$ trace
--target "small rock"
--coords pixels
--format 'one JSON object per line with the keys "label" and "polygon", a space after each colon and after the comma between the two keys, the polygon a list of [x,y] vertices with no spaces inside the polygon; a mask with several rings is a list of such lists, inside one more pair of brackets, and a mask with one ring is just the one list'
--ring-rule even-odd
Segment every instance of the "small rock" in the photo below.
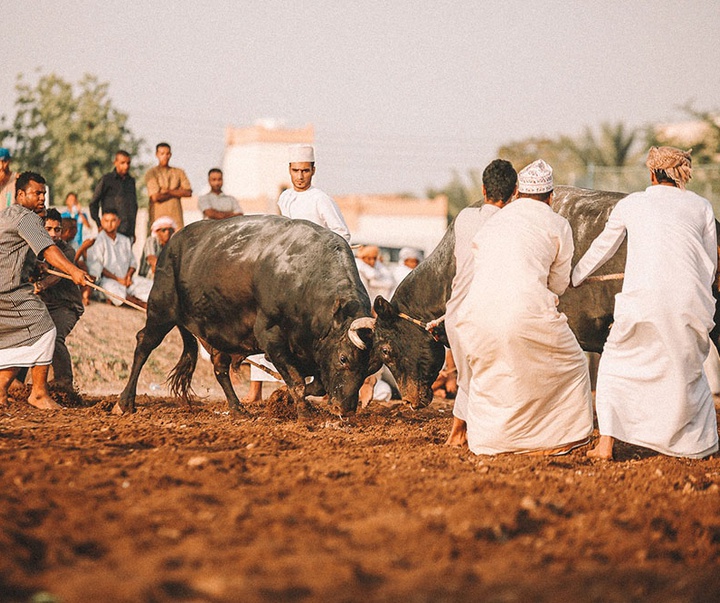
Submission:
{"label": "small rock", "polygon": [[201,467],[205,465],[208,461],[208,457],[201,455],[195,456],[190,458],[186,464],[190,467]]}

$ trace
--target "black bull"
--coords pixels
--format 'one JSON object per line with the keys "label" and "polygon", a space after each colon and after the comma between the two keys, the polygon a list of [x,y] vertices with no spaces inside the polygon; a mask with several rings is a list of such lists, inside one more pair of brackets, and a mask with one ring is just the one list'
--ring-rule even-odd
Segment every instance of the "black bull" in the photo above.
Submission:
{"label": "black bull", "polygon": [[[159,257],[153,287],[149,298],[146,325],[138,334],[131,374],[114,412],[134,411],[137,382],[141,370],[149,355],[173,327],[178,326],[183,340],[183,352],[170,377],[172,391],[186,399],[197,360],[197,337],[211,347],[216,376],[233,410],[243,410],[228,378],[230,361],[263,351],[275,365],[287,385],[300,413],[306,410],[305,395],[328,393],[331,403],[346,412],[356,410],[359,388],[368,373],[372,328],[370,300],[360,280],[352,252],[346,242],[333,232],[303,220],[291,220],[278,216],[250,216],[191,224],[173,236]],[[312,386],[306,387],[312,376]]]}
{"label": "black bull", "polygon": [[[380,296],[373,302],[377,317],[373,348],[376,360],[385,363],[393,373],[403,398],[414,406],[426,406],[432,399],[431,385],[442,367],[444,359],[444,346],[415,324],[399,317],[399,312],[426,322],[444,315],[455,271],[454,245],[455,241],[453,222],[431,255],[404,279],[389,302]],[[570,288],[560,297],[559,310],[567,315],[569,324],[584,351],[601,352],[613,321],[614,297],[621,290],[622,279],[588,283],[577,289]],[[574,247],[574,266],[602,230],[612,209],[624,193],[598,191],[558,185],[555,191],[552,209],[569,220],[573,231]],[[616,255],[597,271],[596,275],[623,273],[626,259],[626,243],[622,244]],[[716,303],[715,326],[710,337],[717,345],[720,332],[720,303]],[[717,281],[713,286],[713,296],[718,300]],[[720,233],[720,225],[716,220],[716,228]]]}

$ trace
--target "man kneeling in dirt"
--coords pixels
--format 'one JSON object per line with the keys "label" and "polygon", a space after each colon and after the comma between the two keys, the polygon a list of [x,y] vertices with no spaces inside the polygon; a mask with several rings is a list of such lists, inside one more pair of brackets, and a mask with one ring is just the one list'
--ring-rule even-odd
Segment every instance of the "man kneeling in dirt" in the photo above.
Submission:
{"label": "man kneeling in dirt", "polygon": [[[87,263],[90,274],[98,278],[98,284],[119,298],[126,299],[145,308],[153,282],[149,279],[135,275],[137,267],[137,262],[132,252],[132,243],[128,237],[119,233],[120,218],[114,210],[110,209],[103,212],[101,220],[102,231],[98,235],[94,243],[87,253]],[[123,302],[113,297],[109,300],[115,305],[120,306]]]}

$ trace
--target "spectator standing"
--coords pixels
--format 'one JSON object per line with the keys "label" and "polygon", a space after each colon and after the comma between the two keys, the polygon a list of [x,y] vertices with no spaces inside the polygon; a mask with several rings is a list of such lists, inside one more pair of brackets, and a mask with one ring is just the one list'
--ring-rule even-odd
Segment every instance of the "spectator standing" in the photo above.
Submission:
{"label": "spectator standing", "polygon": [[350,238],[350,232],[339,208],[332,198],[316,187],[312,186],[312,180],[316,170],[314,148],[310,145],[295,145],[289,148],[289,171],[293,187],[282,192],[278,200],[278,206],[282,215],[294,219],[304,219],[329,229],[343,237],[349,244]]}
{"label": "spectator standing", "polygon": [[[350,232],[338,206],[327,194],[312,185],[312,179],[315,173],[315,155],[313,146],[304,144],[289,146],[289,171],[293,187],[282,192],[278,200],[278,206],[282,215],[292,219],[304,219],[329,229],[341,236],[349,243],[350,239]],[[278,381],[266,372],[252,366],[250,387],[248,395],[242,402],[256,402],[262,400],[262,381]],[[255,354],[247,358],[252,361],[274,370],[274,366],[265,358],[264,354]]]}
{"label": "spectator standing", "polygon": [[379,253],[379,247],[372,245],[368,245],[360,248],[357,252],[356,262],[361,280],[367,291],[372,305],[376,296],[380,295],[389,300],[395,287],[395,282],[392,275],[380,258]]}
{"label": "spectator standing", "polygon": [[184,226],[183,211],[181,199],[192,195],[192,189],[189,181],[183,169],[172,167],[168,164],[172,155],[170,144],[164,142],[156,144],[156,157],[158,161],[158,165],[150,169],[145,175],[145,179],[150,203],[149,210],[149,223],[151,224],[160,217],[167,216],[171,218],[180,229]]}
{"label": "spectator standing", "polygon": [[14,173],[10,170],[11,155],[9,149],[0,146],[0,209],[8,207],[13,204],[15,196],[15,184],[18,174]]}
{"label": "spectator standing", "polygon": [[198,200],[198,207],[202,213],[204,219],[212,219],[217,220],[244,214],[236,198],[222,192],[223,180],[223,172],[218,168],[214,168],[208,171],[208,180],[211,190],[205,195],[200,196]]}
{"label": "spectator standing", "polygon": [[131,158],[128,152],[123,150],[118,150],[115,155],[113,171],[104,175],[96,186],[89,208],[92,218],[100,230],[101,226],[100,214],[112,210],[120,219],[119,233],[130,238],[133,243],[135,239],[136,219],[138,207],[137,201],[136,182],[129,172],[131,165]]}

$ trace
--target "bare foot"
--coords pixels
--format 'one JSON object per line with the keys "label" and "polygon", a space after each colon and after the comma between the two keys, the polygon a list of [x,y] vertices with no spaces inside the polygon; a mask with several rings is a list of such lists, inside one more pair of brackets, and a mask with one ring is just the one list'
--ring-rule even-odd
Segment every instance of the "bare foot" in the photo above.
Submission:
{"label": "bare foot", "polygon": [[27,400],[29,404],[39,409],[56,410],[62,409],[62,407],[58,404],[48,395],[40,395],[31,393]]}
{"label": "bare foot", "polygon": [[453,447],[463,447],[467,446],[467,423],[457,417],[453,417],[453,423],[450,434],[445,442],[445,445]]}
{"label": "bare foot", "polygon": [[587,457],[607,460],[611,460],[613,457],[613,453],[614,439],[609,436],[605,436],[601,435],[597,444],[595,447],[587,452]]}

